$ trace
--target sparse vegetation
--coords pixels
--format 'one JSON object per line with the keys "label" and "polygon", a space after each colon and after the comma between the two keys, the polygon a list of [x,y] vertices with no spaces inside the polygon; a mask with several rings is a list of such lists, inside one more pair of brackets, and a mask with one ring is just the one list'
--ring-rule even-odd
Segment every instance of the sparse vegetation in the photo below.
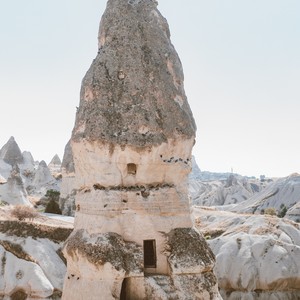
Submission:
{"label": "sparse vegetation", "polygon": [[2,240],[1,242],[0,240],[0,245],[7,251],[11,253],[20,259],[22,259],[31,262],[35,262],[35,261],[29,254],[24,251],[23,247],[19,244],[8,241]]}
{"label": "sparse vegetation", "polygon": [[68,237],[73,230],[70,228],[64,228],[54,227],[38,224],[23,222],[21,223],[17,221],[0,221],[0,232],[7,235],[11,235],[19,237],[26,237],[30,236],[34,239],[38,238],[42,239],[45,238],[50,240],[56,243],[64,242]]}
{"label": "sparse vegetation", "polygon": [[10,299],[13,300],[25,300],[27,299],[27,295],[24,290],[20,289],[16,291],[10,296]]}
{"label": "sparse vegetation", "polygon": [[52,189],[49,190],[48,189],[45,195],[45,198],[46,196],[49,200],[53,200],[58,201],[60,196],[60,192]]}
{"label": "sparse vegetation", "polygon": [[278,217],[283,218],[286,214],[288,209],[287,208],[285,205],[285,204],[282,203],[280,206],[280,210],[277,215]]}
{"label": "sparse vegetation", "polygon": [[275,216],[276,214],[276,209],[272,207],[269,207],[265,209],[264,214],[267,215]]}
{"label": "sparse vegetation", "polygon": [[59,205],[56,201],[52,200],[50,200],[45,209],[45,213],[46,213],[60,214],[61,216],[62,212],[60,208]]}
{"label": "sparse vegetation", "polygon": [[1,259],[1,275],[3,276],[5,272],[6,260],[6,252],[3,252],[3,255]]}
{"label": "sparse vegetation", "polygon": [[37,211],[33,208],[29,206],[23,205],[17,205],[12,209],[11,214],[12,216],[16,218],[20,221],[22,221],[26,219],[34,219],[38,215]]}
{"label": "sparse vegetation", "polygon": [[60,208],[58,203],[60,195],[60,192],[59,192],[55,190],[48,190],[45,196],[49,201],[47,205],[46,204],[45,212],[47,213],[62,214],[62,212]]}

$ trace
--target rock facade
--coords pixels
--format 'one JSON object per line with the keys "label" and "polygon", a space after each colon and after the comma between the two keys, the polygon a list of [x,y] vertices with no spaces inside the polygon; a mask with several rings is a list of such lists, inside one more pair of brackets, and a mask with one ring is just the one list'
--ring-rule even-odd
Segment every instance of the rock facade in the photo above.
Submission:
{"label": "rock facade", "polygon": [[191,169],[191,151],[194,144],[196,126],[184,92],[182,66],[170,39],[168,24],[157,9],[157,2],[150,0],[109,0],[100,25],[98,54],[83,80],[79,106],[71,141],[71,145],[76,173],[74,187],[77,191],[76,199],[75,229],[67,242],[64,252],[69,263],[64,286],[63,299],[204,299],[218,299],[219,295],[213,269],[214,257],[200,233],[194,229],[190,214],[190,201],[188,195],[188,175]]}

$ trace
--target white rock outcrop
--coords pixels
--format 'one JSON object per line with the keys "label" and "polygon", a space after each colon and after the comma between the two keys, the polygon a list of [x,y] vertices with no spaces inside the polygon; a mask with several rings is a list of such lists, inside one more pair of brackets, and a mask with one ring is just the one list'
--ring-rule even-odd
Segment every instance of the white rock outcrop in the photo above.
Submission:
{"label": "white rock outcrop", "polygon": [[193,204],[197,205],[208,206],[228,206],[228,211],[237,204],[242,202],[246,203],[250,198],[264,190],[269,183],[267,182],[262,182],[255,178],[251,178],[243,177],[239,175],[227,174],[227,176],[225,179],[217,180],[208,180],[208,181],[200,179],[190,179],[189,185],[189,189],[193,200]]}
{"label": "white rock outcrop", "polygon": [[296,173],[287,177],[281,178],[272,183],[259,193],[255,194],[246,201],[240,203],[229,209],[233,211],[240,212],[259,213],[269,207],[275,208],[279,213],[283,206],[290,210],[294,205],[300,202],[300,175]]}
{"label": "white rock outcrop", "polygon": [[239,299],[243,300],[270,299],[300,299],[300,225],[286,219],[281,219],[275,216],[240,214],[215,210],[203,207],[194,209],[194,213],[196,217],[196,222],[201,230],[205,235],[216,257],[216,264],[215,271],[222,294],[224,300]]}
{"label": "white rock outcrop", "polygon": [[52,159],[48,165],[48,167],[52,175],[56,177],[57,176],[61,173],[62,162],[61,161],[58,155],[56,153],[55,155]]}
{"label": "white rock outcrop", "polygon": [[[54,299],[61,296],[63,284],[63,280],[66,273],[66,266],[62,258],[61,250],[63,243],[70,233],[72,229],[72,224],[61,222],[61,225],[51,224],[51,220],[47,220],[47,225],[41,225],[39,221],[45,222],[47,217],[39,217],[37,222],[20,222],[9,218],[9,211],[2,211],[1,208],[0,233],[0,298],[9,299],[43,299],[51,297]],[[5,212],[5,220],[1,217]]]}
{"label": "white rock outcrop", "polygon": [[18,165],[15,165],[12,169],[9,176],[6,181],[5,184],[0,184],[0,200],[5,202],[4,203],[15,205],[18,204],[23,204],[30,205],[30,203],[27,198],[27,192],[23,183],[22,179]]}

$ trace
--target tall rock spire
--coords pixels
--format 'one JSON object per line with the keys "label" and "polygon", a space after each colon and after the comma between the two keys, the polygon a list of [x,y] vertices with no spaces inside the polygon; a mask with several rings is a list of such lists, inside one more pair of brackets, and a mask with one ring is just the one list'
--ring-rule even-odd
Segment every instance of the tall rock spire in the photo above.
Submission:
{"label": "tall rock spire", "polygon": [[182,67],[178,56],[171,42],[168,24],[157,9],[157,2],[150,0],[109,0],[100,25],[98,54],[83,80],[80,97],[80,103],[72,136],[71,144],[75,168],[76,203],[75,228],[68,240],[64,252],[68,261],[68,272],[64,285],[63,299],[170,299],[175,296],[181,299],[195,299],[189,294],[198,295],[199,299],[218,299],[217,285],[213,273],[214,258],[204,239],[193,227],[191,218],[187,184],[188,175],[191,169],[191,153],[194,143],[196,126],[184,92]]}
{"label": "tall rock spire", "polygon": [[23,157],[20,149],[14,138],[15,137],[10,137],[10,138],[6,144],[0,149],[0,159],[2,159],[8,164],[12,166],[23,162]]}

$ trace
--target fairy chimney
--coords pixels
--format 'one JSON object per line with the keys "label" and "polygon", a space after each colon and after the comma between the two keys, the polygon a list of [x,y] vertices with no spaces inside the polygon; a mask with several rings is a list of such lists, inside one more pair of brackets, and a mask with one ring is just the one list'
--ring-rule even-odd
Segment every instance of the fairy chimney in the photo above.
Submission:
{"label": "fairy chimney", "polygon": [[152,0],[109,0],[100,24],[98,53],[82,82],[79,107],[72,135],[71,144],[76,172],[76,204],[75,227],[65,246],[64,252],[68,262],[68,270],[64,285],[63,299],[169,299],[170,295],[185,299],[194,299],[191,295],[197,295],[202,299],[218,299],[216,280],[213,274],[214,258],[203,237],[194,229],[190,214],[187,180],[191,167],[191,153],[195,140],[195,123],[184,90],[182,64],[171,42],[168,24],[157,9],[157,2]]}

